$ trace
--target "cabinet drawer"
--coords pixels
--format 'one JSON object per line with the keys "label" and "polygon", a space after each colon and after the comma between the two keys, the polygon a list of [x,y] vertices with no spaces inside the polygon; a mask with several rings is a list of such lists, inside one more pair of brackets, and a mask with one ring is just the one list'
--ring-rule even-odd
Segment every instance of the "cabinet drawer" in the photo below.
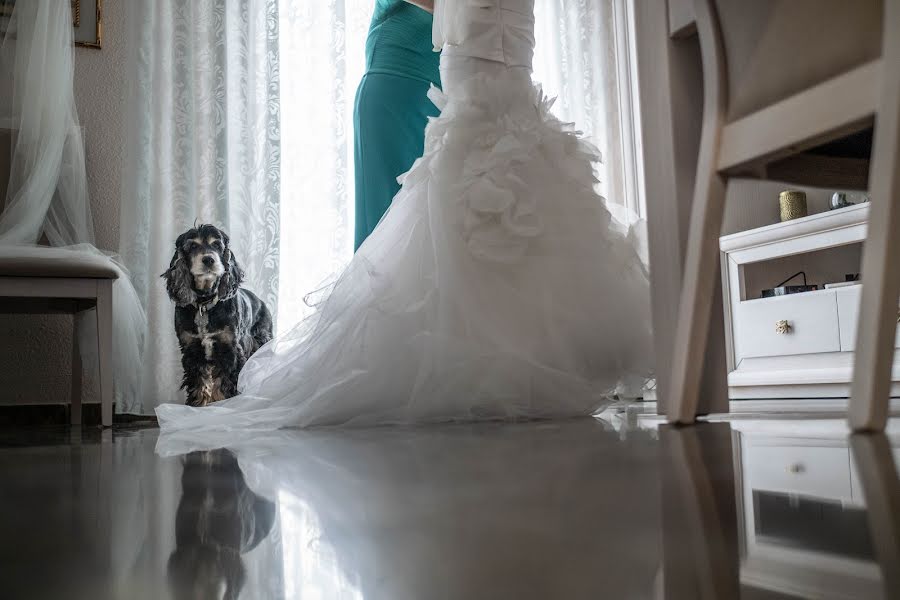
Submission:
{"label": "cabinet drawer", "polygon": [[[861,294],[861,286],[854,286],[850,288],[836,290],[840,335],[841,351],[854,351],[857,332],[857,324]],[[898,327],[897,335],[895,339],[895,347],[900,349],[900,327]]]}
{"label": "cabinet drawer", "polygon": [[745,449],[744,469],[746,469],[748,481],[752,489],[811,496],[850,502],[852,495],[848,447],[786,446],[760,446],[748,445]]}
{"label": "cabinet drawer", "polygon": [[[742,302],[738,307],[735,318],[735,347],[738,358],[791,355],[841,351],[836,300],[833,292],[812,292],[812,293]],[[777,326],[780,321],[786,321],[789,327],[788,332],[779,332]]]}

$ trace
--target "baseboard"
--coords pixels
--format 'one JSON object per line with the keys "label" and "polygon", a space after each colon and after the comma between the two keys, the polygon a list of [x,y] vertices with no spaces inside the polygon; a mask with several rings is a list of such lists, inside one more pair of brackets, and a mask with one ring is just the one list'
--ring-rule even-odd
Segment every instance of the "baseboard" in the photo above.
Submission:
{"label": "baseboard", "polygon": [[[849,403],[848,399],[824,398],[801,399],[781,398],[783,399],[730,400],[728,413],[717,414],[708,416],[710,421],[726,421],[733,422],[745,419],[770,419],[776,421],[780,418],[813,420],[822,419],[835,419],[845,421]],[[635,415],[636,420],[641,428],[654,427],[665,421],[665,415],[658,415],[656,402],[644,402],[646,403],[632,405],[631,410]],[[893,417],[900,416],[900,398],[890,398],[889,403],[889,414]]]}
{"label": "baseboard", "polygon": [[[28,404],[0,405],[0,427],[49,426],[70,424],[70,404]],[[82,422],[84,426],[99,426],[101,422],[101,407],[99,403],[82,404]],[[139,422],[156,422],[155,416],[141,415],[114,414],[114,424],[131,424]]]}

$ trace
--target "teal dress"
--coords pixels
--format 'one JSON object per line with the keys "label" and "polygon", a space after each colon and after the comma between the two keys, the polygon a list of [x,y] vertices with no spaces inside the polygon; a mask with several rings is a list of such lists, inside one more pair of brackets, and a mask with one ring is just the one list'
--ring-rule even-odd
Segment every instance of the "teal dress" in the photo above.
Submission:
{"label": "teal dress", "polygon": [[408,170],[423,153],[425,127],[430,116],[436,116],[439,112],[426,95],[431,84],[440,85],[439,53],[432,51],[432,16],[427,12],[402,0],[377,0],[366,44],[366,71],[357,90],[354,115],[355,197],[355,250],[359,247],[376,226],[400,187],[395,178]]}

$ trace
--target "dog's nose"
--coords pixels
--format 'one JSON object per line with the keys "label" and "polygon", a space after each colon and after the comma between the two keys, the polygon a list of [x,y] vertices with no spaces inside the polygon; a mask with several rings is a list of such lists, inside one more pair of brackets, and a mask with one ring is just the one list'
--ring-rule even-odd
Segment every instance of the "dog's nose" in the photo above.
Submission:
{"label": "dog's nose", "polygon": [[211,267],[215,265],[215,261],[214,257],[210,256],[204,256],[202,260],[203,264],[207,267]]}

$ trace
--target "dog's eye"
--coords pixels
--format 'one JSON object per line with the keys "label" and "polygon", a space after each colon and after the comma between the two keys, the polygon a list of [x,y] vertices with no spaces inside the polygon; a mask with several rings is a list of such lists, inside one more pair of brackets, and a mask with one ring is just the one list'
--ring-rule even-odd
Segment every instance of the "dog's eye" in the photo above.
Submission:
{"label": "dog's eye", "polygon": [[214,240],[211,244],[212,247],[216,249],[221,249],[222,247],[222,245],[220,241],[218,240]]}

